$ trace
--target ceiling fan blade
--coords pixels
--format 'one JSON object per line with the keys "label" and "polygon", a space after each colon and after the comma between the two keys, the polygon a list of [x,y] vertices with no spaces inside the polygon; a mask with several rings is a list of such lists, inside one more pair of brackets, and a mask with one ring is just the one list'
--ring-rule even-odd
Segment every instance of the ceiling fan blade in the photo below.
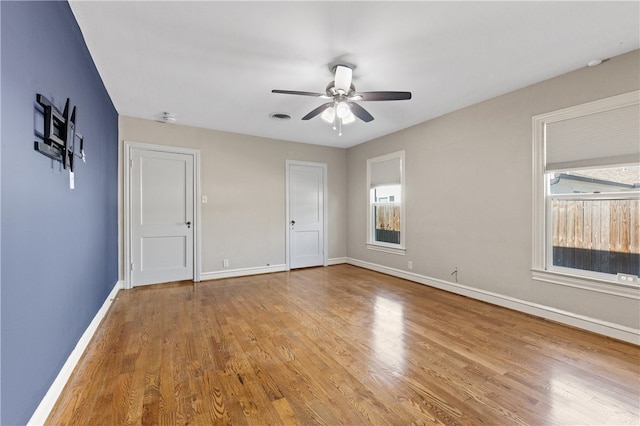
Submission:
{"label": "ceiling fan blade", "polygon": [[411,92],[385,91],[375,91],[371,92],[359,92],[355,94],[355,97],[359,97],[359,100],[366,101],[381,101],[402,100],[406,100],[411,99],[412,95]]}
{"label": "ceiling fan blade", "polygon": [[348,102],[348,104],[353,114],[360,119],[365,122],[369,122],[374,120],[374,117],[367,111],[364,108],[357,104],[353,102]]}
{"label": "ceiling fan blade", "polygon": [[303,117],[302,120],[308,120],[320,114],[333,105],[333,101],[328,103],[324,104],[316,108]]}
{"label": "ceiling fan blade", "polygon": [[301,95],[305,96],[322,97],[327,98],[326,94],[317,93],[313,92],[298,91],[284,90],[279,90],[275,89],[271,91],[274,93],[282,94]]}
{"label": "ceiling fan blade", "polygon": [[351,86],[352,80],[352,69],[346,66],[338,65],[335,70],[334,87],[338,90],[342,90],[345,94],[348,93]]}

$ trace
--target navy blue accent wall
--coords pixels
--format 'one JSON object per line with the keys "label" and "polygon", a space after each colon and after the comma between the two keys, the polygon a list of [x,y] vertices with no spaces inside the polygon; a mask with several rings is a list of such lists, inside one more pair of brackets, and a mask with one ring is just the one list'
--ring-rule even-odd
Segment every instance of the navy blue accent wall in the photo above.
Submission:
{"label": "navy blue accent wall", "polygon": [[[45,2],[1,1],[1,178],[1,320],[1,425],[19,425],[28,421],[76,344],[118,280],[117,254],[117,113],[105,89],[86,46],[79,28],[67,2]],[[69,189],[69,174],[60,165],[34,150],[34,105],[37,93],[42,93],[61,108],[68,96],[77,108],[77,130],[85,137],[86,163],[78,162],[75,171],[75,190]]]}

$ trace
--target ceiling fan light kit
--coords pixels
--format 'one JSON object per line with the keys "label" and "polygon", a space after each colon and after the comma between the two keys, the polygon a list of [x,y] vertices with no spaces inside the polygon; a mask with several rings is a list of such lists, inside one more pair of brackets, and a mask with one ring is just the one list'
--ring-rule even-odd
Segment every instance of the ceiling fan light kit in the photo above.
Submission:
{"label": "ceiling fan light kit", "polygon": [[365,122],[371,122],[375,117],[354,101],[377,101],[406,100],[411,99],[411,92],[380,91],[376,92],[356,92],[355,87],[352,83],[353,73],[353,67],[344,65],[336,65],[334,71],[334,79],[326,87],[325,94],[320,93],[273,89],[271,93],[288,94],[317,97],[332,100],[316,108],[303,117],[302,120],[308,120],[318,115],[325,121],[333,124],[333,129],[338,131],[338,135],[342,136],[342,125],[354,122],[356,117]]}
{"label": "ceiling fan light kit", "polygon": [[336,108],[335,106],[336,114],[340,119],[344,119],[351,114],[351,110],[346,102],[342,101],[342,102],[337,103]]}
{"label": "ceiling fan light kit", "polygon": [[334,123],[335,117],[335,108],[333,107],[329,107],[321,114],[321,118],[325,121],[330,124]]}
{"label": "ceiling fan light kit", "polygon": [[350,108],[345,102],[341,102],[334,106],[330,106],[324,110],[325,111],[321,114],[321,118],[328,123],[333,124],[333,130],[338,130],[338,135],[342,137],[342,126],[348,124],[355,122],[355,117]]}

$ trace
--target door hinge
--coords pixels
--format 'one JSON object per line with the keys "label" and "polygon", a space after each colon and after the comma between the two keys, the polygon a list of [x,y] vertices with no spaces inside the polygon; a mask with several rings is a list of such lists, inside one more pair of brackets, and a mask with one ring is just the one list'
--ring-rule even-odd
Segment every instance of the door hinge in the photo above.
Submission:
{"label": "door hinge", "polygon": [[134,265],[133,261],[130,265],[130,270],[133,271],[134,269]]}
{"label": "door hinge", "polygon": [[133,166],[133,159],[130,159],[130,168],[134,167]]}

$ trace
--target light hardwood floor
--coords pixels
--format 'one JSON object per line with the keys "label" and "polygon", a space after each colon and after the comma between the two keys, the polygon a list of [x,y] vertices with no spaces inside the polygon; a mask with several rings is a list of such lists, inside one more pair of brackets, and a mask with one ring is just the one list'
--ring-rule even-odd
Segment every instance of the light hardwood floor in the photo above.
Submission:
{"label": "light hardwood floor", "polygon": [[472,425],[514,425],[640,424],[640,347],[607,338],[346,264],[329,267],[197,283],[173,283],[120,292],[47,421],[48,425],[299,424],[398,425],[421,424]]}

